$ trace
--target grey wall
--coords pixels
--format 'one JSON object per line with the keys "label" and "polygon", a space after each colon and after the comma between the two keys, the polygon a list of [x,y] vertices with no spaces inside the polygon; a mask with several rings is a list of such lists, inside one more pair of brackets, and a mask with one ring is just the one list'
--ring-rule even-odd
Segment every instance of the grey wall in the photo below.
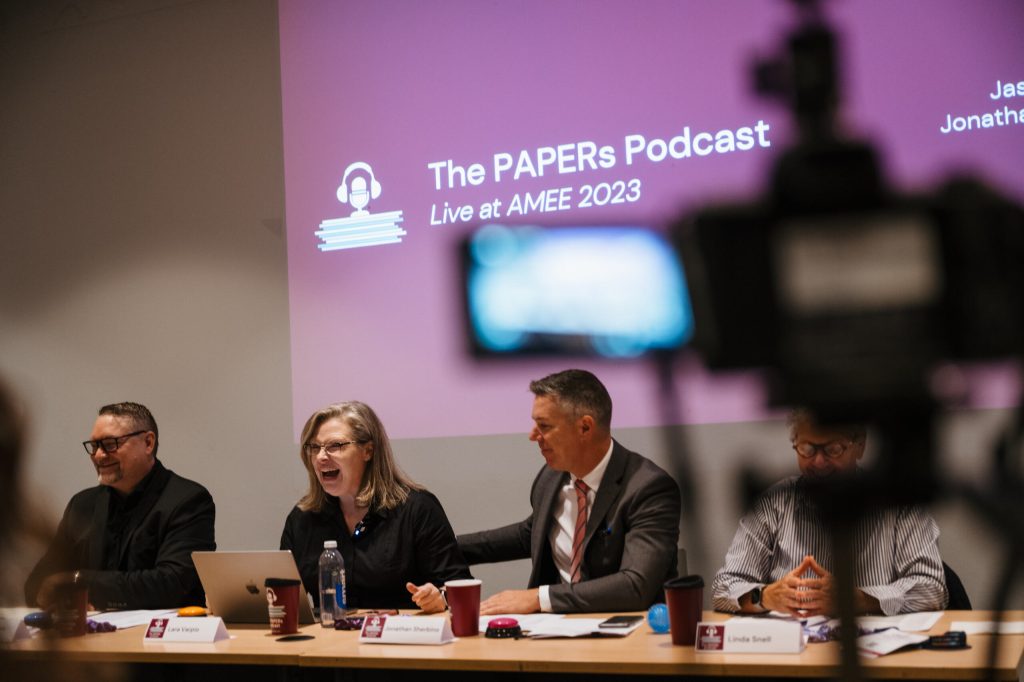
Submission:
{"label": "grey wall", "polygon": [[[0,217],[0,373],[21,393],[32,422],[27,481],[36,503],[56,519],[70,495],[95,481],[80,441],[87,437],[98,405],[127,398],[150,405],[162,428],[161,457],[170,468],[208,485],[218,505],[217,536],[221,549],[276,547],[285,514],[301,493],[305,478],[291,435],[288,319],[277,19],[274,0],[61,1],[8,3],[0,15]],[[524,518],[528,487],[542,459],[522,435],[398,441],[395,448],[403,466],[440,496],[458,533]],[[786,473],[794,466],[781,423],[701,425],[688,430],[701,502],[699,518],[707,542],[703,556],[691,556],[691,568],[711,578],[732,535],[739,510],[734,476],[742,462],[754,463],[771,476]],[[987,604],[1001,544],[959,505],[939,507],[944,556],[959,570],[977,604]],[[960,413],[950,421],[945,440],[949,467],[964,479],[983,475],[984,453],[1005,415],[998,412]],[[527,562],[476,569],[488,593],[525,582]],[[622,442],[672,469],[656,430],[617,431]]]}

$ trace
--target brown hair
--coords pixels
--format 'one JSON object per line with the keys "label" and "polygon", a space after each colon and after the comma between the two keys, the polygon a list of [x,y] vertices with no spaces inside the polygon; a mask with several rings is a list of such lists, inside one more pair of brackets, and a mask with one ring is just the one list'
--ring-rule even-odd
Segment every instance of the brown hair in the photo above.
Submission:
{"label": "brown hair", "polygon": [[551,397],[576,418],[586,415],[590,415],[598,427],[606,431],[610,430],[612,411],[612,402],[608,391],[595,375],[585,370],[569,369],[532,381],[529,388],[534,395]]}
{"label": "brown hair", "polygon": [[154,432],[154,441],[153,456],[156,456],[159,443],[159,433],[155,419],[149,409],[142,404],[131,402],[120,402],[101,407],[98,412],[99,416],[107,415],[130,418],[136,429]]}

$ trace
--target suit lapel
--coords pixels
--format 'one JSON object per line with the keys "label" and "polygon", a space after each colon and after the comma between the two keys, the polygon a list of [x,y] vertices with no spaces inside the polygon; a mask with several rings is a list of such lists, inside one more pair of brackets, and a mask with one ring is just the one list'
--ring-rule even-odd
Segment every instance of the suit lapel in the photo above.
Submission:
{"label": "suit lapel", "polygon": [[596,494],[594,503],[588,518],[587,529],[584,541],[584,551],[595,533],[603,523],[605,516],[613,502],[618,498],[622,487],[622,480],[626,463],[626,455],[622,447],[616,441],[610,459]]}
{"label": "suit lapel", "polygon": [[553,519],[553,509],[561,488],[568,479],[569,474],[564,472],[557,472],[553,470],[545,470],[544,479],[541,483],[542,487],[540,491],[540,502],[534,516],[533,528],[531,532],[531,556],[535,558],[534,563],[535,567],[540,563],[536,560],[542,556],[548,541],[548,535]]}

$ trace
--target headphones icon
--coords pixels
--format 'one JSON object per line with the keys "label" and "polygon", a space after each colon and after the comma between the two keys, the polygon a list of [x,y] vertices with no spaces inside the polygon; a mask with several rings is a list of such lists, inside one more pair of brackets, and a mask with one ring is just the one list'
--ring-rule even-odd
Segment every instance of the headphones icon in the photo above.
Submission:
{"label": "headphones icon", "polygon": [[375,199],[379,197],[382,189],[380,184],[375,178],[372,168],[366,163],[358,161],[349,165],[344,172],[342,182],[337,191],[337,197],[340,202],[344,203],[348,203],[349,199],[349,188],[347,180],[350,174],[357,170],[361,170],[369,174],[371,184],[370,187],[370,198]]}

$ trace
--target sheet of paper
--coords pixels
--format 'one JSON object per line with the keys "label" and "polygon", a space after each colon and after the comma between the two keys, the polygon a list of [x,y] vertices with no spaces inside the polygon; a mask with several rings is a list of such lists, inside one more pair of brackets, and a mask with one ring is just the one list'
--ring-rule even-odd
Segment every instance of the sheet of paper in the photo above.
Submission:
{"label": "sheet of paper", "polygon": [[485,616],[480,617],[480,631],[485,632],[489,621],[496,618],[513,618],[518,622],[525,636],[535,638],[579,637],[597,635],[623,637],[631,633],[643,624],[643,618],[633,626],[626,628],[600,628],[599,624],[605,620],[604,618],[567,618],[561,614],[538,613],[540,614],[505,614]]}
{"label": "sheet of paper", "polygon": [[857,638],[858,653],[863,657],[874,658],[891,653],[909,645],[918,644],[927,640],[929,636],[906,632],[895,629],[888,629],[881,632],[862,636]]}
{"label": "sheet of paper", "polygon": [[858,624],[862,629],[871,630],[879,630],[887,628],[895,628],[904,632],[922,632],[930,630],[945,612],[937,611],[935,612],[924,612],[891,616],[872,616],[858,618]]}
{"label": "sheet of paper", "polygon": [[529,637],[534,638],[575,637],[589,636],[601,632],[598,626],[605,618],[561,618],[556,620],[550,619],[534,625],[529,631]]}
{"label": "sheet of paper", "polygon": [[98,613],[90,616],[91,619],[97,622],[103,622],[113,624],[119,629],[125,629],[149,624],[151,619],[170,616],[177,614],[177,609],[163,609],[159,610],[142,610],[114,611]]}
{"label": "sheet of paper", "polygon": [[[968,634],[991,634],[995,632],[995,622],[991,621],[956,621],[951,624],[950,631],[963,631]],[[1024,634],[1024,621],[1004,621],[1000,623],[999,634]]]}
{"label": "sheet of paper", "polygon": [[805,625],[812,624],[819,622],[824,622],[829,619],[824,616],[816,616],[809,618],[798,618],[780,612],[773,611],[763,614],[746,615],[746,614],[735,615],[727,619],[729,621],[757,621],[767,619],[789,621],[798,621]]}

